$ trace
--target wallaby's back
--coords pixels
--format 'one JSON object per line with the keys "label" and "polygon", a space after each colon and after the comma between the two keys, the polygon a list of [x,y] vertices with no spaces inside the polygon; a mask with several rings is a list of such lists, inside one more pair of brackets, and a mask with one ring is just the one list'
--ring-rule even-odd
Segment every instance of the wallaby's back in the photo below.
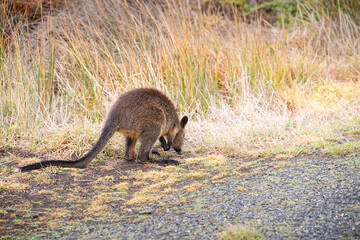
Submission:
{"label": "wallaby's back", "polygon": [[109,121],[118,126],[117,130],[121,132],[130,131],[139,136],[144,129],[144,124],[148,124],[159,119],[159,115],[163,115],[164,119],[163,126],[163,133],[170,131],[179,126],[179,118],[174,105],[165,95],[156,89],[148,88],[141,88],[132,90],[121,95],[114,104],[108,115],[107,123]]}

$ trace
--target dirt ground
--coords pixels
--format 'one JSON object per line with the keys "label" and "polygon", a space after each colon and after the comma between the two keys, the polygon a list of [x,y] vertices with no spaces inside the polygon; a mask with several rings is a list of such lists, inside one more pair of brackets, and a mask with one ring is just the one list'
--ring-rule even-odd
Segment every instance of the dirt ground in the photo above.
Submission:
{"label": "dirt ground", "polygon": [[[156,164],[140,164],[125,161],[122,157],[112,157],[101,156],[86,169],[49,168],[26,173],[16,172],[11,166],[30,158],[37,159],[42,157],[31,153],[9,148],[0,150],[1,166],[0,191],[0,239],[61,238],[70,239],[87,238],[91,239],[124,237],[128,239],[185,239],[214,239],[227,227],[238,224],[252,225],[268,239],[296,238],[301,239],[309,237],[315,239],[325,235],[331,238],[360,238],[360,228],[360,168],[360,160],[358,155],[345,158],[331,158],[324,156],[295,156],[281,154],[265,159],[239,159],[214,154],[202,157],[196,157],[187,152],[180,157],[173,153],[162,153],[166,158],[179,159],[182,164],[178,166],[163,166]],[[343,199],[330,208],[326,204],[341,196],[348,196],[348,199]],[[312,201],[325,189],[320,200]],[[331,217],[335,221],[326,221]],[[304,214],[302,221],[299,214]]]}

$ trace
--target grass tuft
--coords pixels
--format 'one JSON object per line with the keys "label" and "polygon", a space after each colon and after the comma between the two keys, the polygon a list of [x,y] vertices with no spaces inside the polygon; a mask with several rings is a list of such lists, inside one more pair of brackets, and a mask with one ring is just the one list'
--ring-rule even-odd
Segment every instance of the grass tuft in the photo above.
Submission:
{"label": "grass tuft", "polygon": [[201,188],[201,187],[203,184],[198,182],[194,182],[196,183],[193,183],[189,185],[183,187],[183,191],[184,190],[188,192],[194,192]]}
{"label": "grass tuft", "polygon": [[0,192],[6,191],[9,192],[23,192],[30,188],[30,185],[28,184],[19,183],[15,182],[12,182],[0,180]]}
{"label": "grass tuft", "polygon": [[253,227],[237,225],[237,226],[230,227],[222,233],[220,234],[219,239],[224,240],[254,240],[259,239],[257,240],[265,239],[265,237],[261,234],[256,231]]}

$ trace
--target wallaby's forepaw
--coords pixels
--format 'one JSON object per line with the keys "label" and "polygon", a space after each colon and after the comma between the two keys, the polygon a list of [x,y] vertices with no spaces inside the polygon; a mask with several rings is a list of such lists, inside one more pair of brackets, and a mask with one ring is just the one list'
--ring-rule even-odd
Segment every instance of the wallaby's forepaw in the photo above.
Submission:
{"label": "wallaby's forepaw", "polygon": [[171,146],[171,144],[167,144],[165,138],[164,137],[160,137],[160,139],[159,139],[161,143],[161,147],[165,150],[163,151],[167,151],[170,150]]}
{"label": "wallaby's forepaw", "polygon": [[166,144],[162,146],[165,152],[166,151],[170,150],[170,145]]}

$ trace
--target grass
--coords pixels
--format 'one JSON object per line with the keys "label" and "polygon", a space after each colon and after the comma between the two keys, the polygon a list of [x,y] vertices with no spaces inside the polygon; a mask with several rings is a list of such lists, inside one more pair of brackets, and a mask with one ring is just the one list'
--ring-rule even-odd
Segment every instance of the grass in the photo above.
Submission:
{"label": "grass", "polygon": [[328,154],[329,154],[333,156],[346,156],[350,154],[355,154],[359,152],[360,150],[360,146],[359,142],[348,142],[350,143],[338,144],[328,144],[323,151]]}
{"label": "grass", "polygon": [[[68,158],[76,148],[79,153],[85,152],[95,140],[107,110],[119,93],[137,87],[155,87],[163,91],[174,101],[180,112],[186,113],[192,117],[187,136],[194,151],[211,151],[224,154],[247,156],[255,156],[276,146],[291,147],[307,144],[315,138],[325,138],[335,135],[334,121],[343,122],[359,115],[359,73],[358,28],[351,9],[342,8],[335,4],[314,6],[305,2],[306,12],[294,16],[292,29],[265,27],[256,21],[249,25],[235,19],[229,19],[217,14],[209,14],[190,4],[163,2],[163,9],[152,3],[138,3],[131,5],[122,1],[107,1],[91,1],[87,4],[86,11],[69,3],[61,10],[61,14],[46,12],[50,16],[36,26],[36,31],[25,31],[19,23],[14,28],[10,43],[1,46],[0,77],[0,144],[4,146],[20,145],[35,151],[52,152],[52,156],[58,154],[63,158]],[[6,15],[2,15],[2,24],[7,23]]]}
{"label": "grass", "polygon": [[230,227],[223,232],[219,237],[219,239],[224,240],[248,240],[265,239],[265,237],[261,234],[257,232],[256,231],[253,227],[237,225],[235,226]]}
{"label": "grass", "polygon": [[30,188],[30,185],[22,183],[13,182],[5,181],[0,181],[0,192],[4,191],[17,192],[23,192]]}
{"label": "grass", "polygon": [[189,185],[183,187],[183,191],[184,190],[188,192],[194,192],[198,190],[200,187],[201,189],[202,184],[197,182],[196,182],[194,183],[193,183]]}

